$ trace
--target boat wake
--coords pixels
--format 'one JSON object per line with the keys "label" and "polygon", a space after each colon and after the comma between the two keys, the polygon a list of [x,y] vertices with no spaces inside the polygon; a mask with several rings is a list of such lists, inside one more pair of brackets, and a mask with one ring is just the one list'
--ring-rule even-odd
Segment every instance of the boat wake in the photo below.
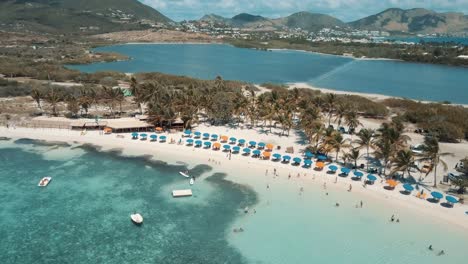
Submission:
{"label": "boat wake", "polygon": [[312,82],[314,84],[318,84],[318,83],[331,77],[338,73],[346,71],[350,69],[352,65],[356,63],[359,60],[354,60],[354,59],[341,65],[337,67],[332,70],[320,75],[316,77],[309,82]]}

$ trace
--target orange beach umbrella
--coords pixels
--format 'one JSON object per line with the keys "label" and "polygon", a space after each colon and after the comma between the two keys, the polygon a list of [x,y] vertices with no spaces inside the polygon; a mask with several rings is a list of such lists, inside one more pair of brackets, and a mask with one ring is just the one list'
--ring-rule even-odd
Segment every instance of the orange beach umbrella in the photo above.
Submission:
{"label": "orange beach umbrella", "polygon": [[398,182],[392,179],[390,179],[386,181],[389,186],[393,188],[397,186],[398,184]]}
{"label": "orange beach umbrella", "polygon": [[164,129],[162,127],[156,127],[155,130],[160,132]]}
{"label": "orange beach umbrella", "polygon": [[316,165],[317,168],[322,168],[326,165],[322,162],[317,162]]}
{"label": "orange beach umbrella", "polygon": [[273,150],[274,146],[273,144],[267,144],[266,147],[267,150]]}
{"label": "orange beach umbrella", "polygon": [[221,148],[221,144],[219,142],[215,142],[213,145],[213,148],[217,149]]}
{"label": "orange beach umbrella", "polygon": [[221,141],[225,142],[228,141],[228,136],[224,135],[223,135],[220,137]]}
{"label": "orange beach umbrella", "polygon": [[271,156],[271,152],[267,152],[265,150],[262,154],[265,159],[269,159]]}

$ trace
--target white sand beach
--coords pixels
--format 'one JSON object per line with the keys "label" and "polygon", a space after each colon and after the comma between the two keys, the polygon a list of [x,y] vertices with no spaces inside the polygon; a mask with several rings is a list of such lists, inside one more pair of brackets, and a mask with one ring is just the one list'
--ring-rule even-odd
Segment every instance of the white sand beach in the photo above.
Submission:
{"label": "white sand beach", "polygon": [[[275,179],[275,184],[289,184],[294,183],[307,189],[307,186],[322,187],[325,183],[327,190],[333,191],[346,192],[352,184],[352,193],[358,195],[363,201],[374,200],[380,202],[383,208],[389,205],[406,210],[413,210],[422,216],[431,218],[441,223],[447,223],[468,233],[468,217],[465,213],[468,209],[468,205],[455,204],[453,208],[446,208],[437,203],[432,203],[415,197],[416,190],[410,195],[404,195],[399,192],[403,189],[400,183],[393,192],[382,188],[387,184],[379,179],[375,184],[364,187],[362,181],[353,181],[350,176],[344,178],[326,174],[326,169],[322,171],[317,171],[271,161],[255,159],[238,154],[232,154],[232,158],[228,159],[226,152],[174,144],[136,140],[132,140],[130,134],[121,134],[118,138],[116,134],[104,135],[96,131],[89,131],[83,136],[80,131],[61,129],[0,128],[0,136],[13,139],[26,138],[56,142],[67,142],[71,144],[91,144],[101,147],[103,151],[121,149],[126,156],[134,156],[151,155],[155,160],[159,160],[173,164],[184,162],[190,167],[200,164],[207,164],[213,167],[214,172],[225,172],[228,176],[228,180],[252,186],[268,185],[270,180]],[[224,135],[273,144],[281,146],[281,150],[275,151],[283,155],[286,147],[294,147],[294,152],[291,156],[301,156],[300,152],[305,146],[301,144],[301,137],[292,131],[290,137],[282,136],[259,129],[248,129],[232,128],[224,126],[213,126],[209,127],[201,125],[194,130],[213,134]],[[458,152],[457,158],[449,161],[451,163],[461,156],[466,149],[466,143],[455,145],[441,144],[443,148],[449,148]],[[168,143],[172,137],[177,142],[181,138],[182,133],[167,134]],[[272,177],[273,170],[277,171],[278,177]],[[413,134],[413,140],[418,140]],[[428,181],[433,180],[430,175]],[[289,173],[292,179],[288,180]],[[269,177],[266,181],[265,175]],[[431,190],[427,190],[428,195]]]}

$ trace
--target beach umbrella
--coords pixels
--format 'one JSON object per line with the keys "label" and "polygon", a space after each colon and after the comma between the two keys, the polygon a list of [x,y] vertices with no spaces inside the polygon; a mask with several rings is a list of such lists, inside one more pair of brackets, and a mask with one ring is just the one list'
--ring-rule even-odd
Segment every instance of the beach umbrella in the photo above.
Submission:
{"label": "beach umbrella", "polygon": [[143,138],[147,138],[149,136],[147,134],[143,133],[139,135]]}
{"label": "beach umbrella", "polygon": [[251,149],[249,148],[244,148],[243,151],[245,153],[250,153],[251,151]]}
{"label": "beach umbrella", "polygon": [[166,140],[166,136],[160,136],[160,141],[165,141]]}
{"label": "beach umbrella", "polygon": [[211,142],[207,141],[205,142],[204,143],[205,147],[211,147]]}
{"label": "beach umbrella", "polygon": [[435,191],[433,191],[432,193],[431,191],[431,196],[436,199],[439,200],[443,198],[443,194],[439,192]]}
{"label": "beach umbrella", "polygon": [[222,145],[218,142],[216,142],[213,144],[213,148],[215,149],[219,149],[221,146]]}
{"label": "beach umbrella", "polygon": [[258,144],[259,149],[260,148],[263,148],[267,145],[265,143],[261,142],[259,143]]}
{"label": "beach umbrella", "polygon": [[271,150],[273,150],[274,146],[273,144],[269,143],[270,144],[266,144],[266,149]]}
{"label": "beach umbrella", "polygon": [[214,134],[212,134],[211,137],[213,139],[217,139],[218,137],[218,135]]}
{"label": "beach umbrella", "polygon": [[228,136],[223,135],[220,137],[221,141],[225,142],[228,141]]}
{"label": "beach umbrella", "polygon": [[278,160],[279,159],[281,158],[281,154],[276,153],[272,155],[274,159]]}
{"label": "beach umbrella", "polygon": [[308,150],[305,154],[305,157],[309,159],[313,158],[314,156],[314,154],[309,151]]}
{"label": "beach umbrella", "polygon": [[234,143],[238,140],[234,137],[232,137],[228,140],[232,143]]}
{"label": "beach umbrella", "polygon": [[392,179],[390,179],[386,181],[389,186],[393,188],[397,186],[398,184],[398,182]]}
{"label": "beach umbrella", "polygon": [[196,146],[201,146],[202,145],[202,141],[200,140],[196,140],[195,143]]}
{"label": "beach umbrella", "polygon": [[458,199],[452,196],[446,196],[447,203],[448,202],[454,204],[459,202]]}
{"label": "beach umbrella", "polygon": [[245,144],[246,140],[244,139],[240,139],[239,138],[238,143],[242,145]]}
{"label": "beach umbrella", "polygon": [[151,136],[150,134],[150,138],[153,140],[156,140],[157,139],[157,135],[152,134]]}
{"label": "beach umbrella", "polygon": [[249,141],[249,146],[254,147],[255,147],[257,143],[254,141]]}
{"label": "beach umbrella", "polygon": [[255,155],[260,155],[261,153],[261,151],[259,150],[254,150],[252,153]]}
{"label": "beach umbrella", "polygon": [[189,144],[193,144],[194,140],[192,139],[188,139],[186,140],[187,144],[191,145]]}
{"label": "beach umbrella", "polygon": [[325,165],[324,162],[318,161],[316,164],[316,168],[323,169]]}
{"label": "beach umbrella", "polygon": [[154,129],[158,132],[164,131],[163,130],[163,128],[161,127],[157,127]]}
{"label": "beach umbrella", "polygon": [[361,178],[364,174],[361,172],[356,170],[354,171],[353,172],[354,176],[359,177],[357,178]]}
{"label": "beach umbrella", "polygon": [[203,138],[209,138],[210,136],[210,134],[208,133],[203,133]]}
{"label": "beach umbrella", "polygon": [[139,134],[135,132],[133,134],[132,132],[132,137],[135,138],[137,138]]}
{"label": "beach umbrella", "polygon": [[322,160],[323,161],[328,159],[328,157],[324,155],[318,155],[317,159],[320,160]]}
{"label": "beach umbrella", "polygon": [[264,151],[262,154],[265,159],[269,159],[271,156],[271,152]]}
{"label": "beach umbrella", "polygon": [[195,132],[194,133],[194,134],[196,137],[200,137],[201,136],[201,132],[197,131]]}
{"label": "beach umbrella", "polygon": [[289,155],[285,155],[282,157],[284,161],[288,161],[292,159],[291,158]]}
{"label": "beach umbrella", "polygon": [[191,130],[188,129],[184,131],[184,134],[187,135],[191,135],[192,131],[191,133]]}
{"label": "beach umbrella", "polygon": [[338,169],[339,168],[335,165],[331,165],[328,167],[330,171],[337,171]]}
{"label": "beach umbrella", "polygon": [[307,166],[311,166],[313,162],[311,161],[313,160],[308,159],[306,160],[304,160],[304,164]]}
{"label": "beach umbrella", "polygon": [[231,146],[229,145],[223,145],[223,148],[226,150],[230,150]]}
{"label": "beach umbrella", "polygon": [[370,173],[367,177],[367,178],[370,182],[371,180],[372,182],[377,180],[377,177],[371,174]]}
{"label": "beach umbrella", "polygon": [[350,173],[350,169],[348,168],[341,168],[341,172],[347,175]]}
{"label": "beach umbrella", "polygon": [[234,146],[233,148],[233,152],[239,152],[240,151],[240,147],[238,146]]}
{"label": "beach umbrella", "polygon": [[410,184],[404,184],[403,187],[406,191],[410,192],[414,190],[414,187]]}
{"label": "beach umbrella", "polygon": [[296,158],[293,158],[293,160],[295,163],[299,163],[303,160],[302,159],[298,157],[294,157]]}

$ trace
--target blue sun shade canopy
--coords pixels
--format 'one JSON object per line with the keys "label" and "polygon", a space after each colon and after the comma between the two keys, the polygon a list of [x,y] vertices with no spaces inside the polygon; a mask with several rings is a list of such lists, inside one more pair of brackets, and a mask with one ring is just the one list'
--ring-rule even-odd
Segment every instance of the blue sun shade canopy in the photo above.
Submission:
{"label": "blue sun shade canopy", "polygon": [[207,138],[211,136],[210,135],[209,133],[203,133],[203,137]]}
{"label": "blue sun shade canopy", "polygon": [[190,144],[194,142],[194,140],[192,139],[187,139],[186,142]]}
{"label": "blue sun shade canopy", "polygon": [[210,136],[213,138],[218,138],[218,135],[214,134]]}
{"label": "blue sun shade canopy", "polygon": [[300,158],[296,157],[292,160],[296,163],[299,163],[303,160]]}
{"label": "blue sun shade canopy", "polygon": [[195,140],[195,144],[199,146],[202,145],[202,141],[201,140],[197,140],[196,142]]}
{"label": "blue sun shade canopy", "polygon": [[312,161],[310,160],[304,160],[304,164],[307,165],[311,165],[312,163]]}
{"label": "blue sun shade canopy", "polygon": [[207,142],[209,141],[203,143],[205,144],[203,145],[207,146],[211,146],[211,142]]}
{"label": "blue sun shade canopy", "polygon": [[184,131],[184,134],[189,135],[192,133],[190,129],[189,131],[188,129]]}
{"label": "blue sun shade canopy", "polygon": [[146,138],[148,135],[144,133],[140,134],[140,136]]}
{"label": "blue sun shade canopy", "polygon": [[166,136],[160,136],[161,141],[162,140],[165,140],[166,138]]}
{"label": "blue sun shade canopy", "polygon": [[259,145],[257,146],[261,147],[265,147],[267,145],[265,143],[261,142],[257,144]]}
{"label": "blue sun shade canopy", "polygon": [[255,146],[257,143],[254,141],[250,141],[249,144],[251,146]]}
{"label": "blue sun shade canopy", "polygon": [[150,135],[150,138],[155,139],[157,139],[157,135]]}
{"label": "blue sun shade canopy", "polygon": [[232,147],[229,145],[223,145],[223,148],[227,150],[228,150]]}
{"label": "blue sun shade canopy", "polygon": [[198,132],[194,132],[194,135],[199,136],[201,135],[201,132],[197,131]]}
{"label": "blue sun shade canopy", "polygon": [[359,178],[363,176],[363,173],[359,171],[354,171],[353,173],[356,177],[360,177]]}
{"label": "blue sun shade canopy", "polygon": [[132,134],[133,137],[138,137],[138,133],[135,132],[133,133]]}
{"label": "blue sun shade canopy", "polygon": [[234,146],[233,149],[233,151],[238,152],[240,151],[240,147],[238,146]]}
{"label": "blue sun shade canopy", "polygon": [[435,192],[431,192],[431,196],[436,199],[441,199],[443,198],[443,194],[439,192],[433,191]]}
{"label": "blue sun shade canopy", "polygon": [[241,144],[245,144],[246,140],[244,139],[240,139],[237,141]]}
{"label": "blue sun shade canopy", "polygon": [[410,184],[404,184],[403,187],[405,190],[410,192],[414,190],[414,187]]}
{"label": "blue sun shade canopy", "polygon": [[333,171],[337,171],[338,169],[338,167],[334,165],[331,165],[327,168],[329,168],[329,170]]}
{"label": "blue sun shade canopy", "polygon": [[287,155],[285,155],[284,157],[283,155],[283,160],[291,160],[291,157]]}
{"label": "blue sun shade canopy", "polygon": [[452,196],[446,196],[446,200],[450,203],[457,203],[459,202],[458,199]]}
{"label": "blue sun shade canopy", "polygon": [[243,152],[248,153],[252,152],[251,151],[251,149],[249,148],[245,148],[244,147]]}
{"label": "blue sun shade canopy", "polygon": [[350,172],[350,169],[348,168],[341,168],[341,172],[347,174],[351,173]]}
{"label": "blue sun shade canopy", "polygon": [[323,155],[320,155],[316,158],[319,160],[324,161],[322,160],[327,160],[328,159],[327,156]]}
{"label": "blue sun shade canopy", "polygon": [[252,153],[255,155],[260,155],[261,153],[261,151],[259,150],[254,150]]}
{"label": "blue sun shade canopy", "polygon": [[368,180],[371,181],[376,181],[377,179],[377,177],[371,174],[370,173],[367,177]]}
{"label": "blue sun shade canopy", "polygon": [[281,158],[281,154],[276,153],[272,155],[274,157],[272,158],[279,159]]}
{"label": "blue sun shade canopy", "polygon": [[232,136],[229,140],[232,142],[235,142],[237,139],[233,137]]}

